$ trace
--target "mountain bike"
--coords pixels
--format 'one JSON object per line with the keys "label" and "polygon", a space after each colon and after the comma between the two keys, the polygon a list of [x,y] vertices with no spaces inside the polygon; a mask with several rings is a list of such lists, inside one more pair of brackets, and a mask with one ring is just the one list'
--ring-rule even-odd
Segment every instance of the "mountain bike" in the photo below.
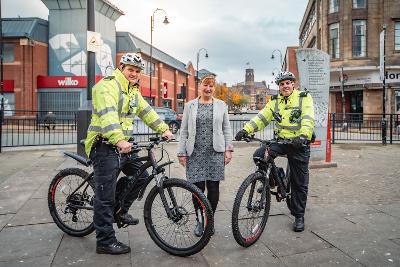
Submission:
{"label": "mountain bike", "polygon": [[253,136],[247,136],[243,138],[246,142],[257,141],[267,146],[266,154],[264,158],[258,157],[254,157],[254,161],[256,165],[256,171],[248,176],[242,183],[235,197],[232,214],[232,229],[234,237],[237,243],[244,247],[248,247],[254,244],[259,239],[265,228],[269,215],[271,200],[271,195],[275,195],[277,202],[285,200],[290,211],[291,209],[290,174],[289,164],[287,164],[286,173],[283,168],[277,166],[273,157],[268,152],[268,147],[273,143],[281,144],[292,145],[292,141],[283,139],[273,140],[266,140],[264,141]]}
{"label": "mountain bike", "polygon": [[[165,149],[163,147],[165,140],[155,137],[150,139],[150,143],[144,144],[133,144],[131,153],[137,153],[143,150],[147,150],[147,156],[137,158],[144,164],[134,176],[120,177],[128,180],[128,188],[115,197],[121,204],[135,185],[136,178],[140,176],[146,169],[151,168],[151,173],[141,187],[138,200],[142,199],[149,183],[154,180],[155,184],[146,197],[144,205],[144,220],[147,231],[154,242],[163,250],[173,255],[180,256],[188,256],[199,252],[207,245],[211,237],[214,222],[212,209],[208,200],[202,191],[195,186],[185,180],[174,178],[169,178],[165,173],[165,167],[174,161],[169,161],[159,164],[164,156]],[[88,173],[84,170],[79,168],[69,168],[60,171],[53,179],[48,190],[48,206],[53,220],[62,231],[72,236],[86,236],[94,231],[93,214],[93,206],[95,195],[94,172]],[[196,214],[199,210],[204,219],[204,234],[197,238],[193,231],[196,225]],[[63,153],[88,167],[92,165],[91,161],[71,152]],[[154,150],[161,145],[162,154],[160,160],[156,160]]]}

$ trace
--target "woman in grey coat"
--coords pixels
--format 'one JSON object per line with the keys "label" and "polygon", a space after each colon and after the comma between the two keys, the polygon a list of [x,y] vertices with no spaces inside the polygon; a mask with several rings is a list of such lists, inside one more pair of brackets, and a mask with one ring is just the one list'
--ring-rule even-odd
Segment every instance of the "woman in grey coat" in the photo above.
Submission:
{"label": "woman in grey coat", "polygon": [[[188,102],[185,106],[182,122],[178,152],[178,157],[180,164],[186,167],[186,173],[188,181],[193,183],[203,191],[207,188],[207,197],[215,214],[219,199],[219,182],[224,179],[224,173],[225,165],[229,163],[232,157],[233,146],[227,106],[223,101],[212,97],[215,90],[215,75],[206,75],[200,80],[199,89],[200,97]],[[197,225],[194,232],[196,236],[201,236],[203,232],[203,218],[200,213],[200,209],[197,209]]]}

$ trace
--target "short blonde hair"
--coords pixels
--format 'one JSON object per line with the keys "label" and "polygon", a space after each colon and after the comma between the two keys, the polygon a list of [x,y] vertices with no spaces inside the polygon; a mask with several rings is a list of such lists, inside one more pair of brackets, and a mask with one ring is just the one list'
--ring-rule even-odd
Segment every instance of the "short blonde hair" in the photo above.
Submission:
{"label": "short blonde hair", "polygon": [[200,83],[210,84],[215,85],[216,81],[215,75],[206,75],[202,77],[200,81]]}

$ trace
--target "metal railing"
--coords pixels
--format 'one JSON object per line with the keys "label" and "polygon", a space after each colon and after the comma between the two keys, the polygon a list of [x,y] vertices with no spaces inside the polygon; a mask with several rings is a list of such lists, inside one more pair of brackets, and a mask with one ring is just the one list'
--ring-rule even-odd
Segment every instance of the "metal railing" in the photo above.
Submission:
{"label": "metal railing", "polygon": [[[382,141],[383,135],[385,131],[387,143],[400,142],[400,114],[382,114],[351,113],[348,113],[344,115],[339,113],[331,113],[330,116],[331,123],[332,143],[336,143],[342,141],[360,141],[367,142]],[[383,125],[383,117],[386,121]]]}
{"label": "metal railing", "polygon": [[[1,146],[6,147],[27,146],[48,145],[77,144],[77,123],[75,111],[38,111],[14,110],[8,113],[13,116],[4,116],[3,123],[0,127],[1,139]],[[332,143],[339,143],[344,141],[381,142],[383,134],[382,122],[383,114],[372,114],[348,113],[344,119],[343,114],[330,113]],[[386,134],[388,143],[400,142],[400,114],[386,114],[384,118],[386,119]],[[256,114],[243,114],[238,115],[230,114],[230,120],[232,137],[243,128],[244,124],[250,120]],[[151,129],[138,119],[134,125],[134,138],[139,142],[147,141],[150,136],[157,135]],[[273,122],[261,131],[256,133],[256,137],[263,139],[272,139],[274,135],[274,124]],[[180,131],[175,135],[179,139]]]}

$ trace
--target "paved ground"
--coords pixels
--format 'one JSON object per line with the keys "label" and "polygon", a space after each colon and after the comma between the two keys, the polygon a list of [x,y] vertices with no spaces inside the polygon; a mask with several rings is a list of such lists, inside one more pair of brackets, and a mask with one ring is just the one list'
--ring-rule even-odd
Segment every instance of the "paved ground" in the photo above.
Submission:
{"label": "paved ground", "polygon": [[[97,266],[244,266],[400,266],[400,169],[399,165],[400,145],[355,145],[351,144],[333,145],[333,160],[339,164],[337,168],[311,169],[310,189],[306,217],[306,230],[300,234],[291,231],[292,218],[287,211],[285,203],[278,203],[273,200],[271,214],[266,229],[258,243],[250,248],[245,249],[236,244],[231,232],[230,223],[232,203],[238,187],[243,179],[254,169],[250,157],[256,147],[248,144],[238,144],[232,162],[227,168],[226,180],[221,184],[221,201],[215,218],[216,232],[209,244],[202,252],[191,257],[181,258],[171,256],[159,249],[148,236],[142,219],[140,224],[118,232],[118,238],[130,244],[132,251],[129,255],[116,256],[96,255],[95,250],[95,234],[82,238],[74,238],[62,233],[52,221],[47,208],[47,190],[51,179],[59,170],[68,166],[77,166],[74,162],[62,156],[58,150],[8,151],[0,155],[0,266]],[[171,169],[172,176],[183,177],[183,168],[175,164]],[[143,201],[134,204],[131,212],[141,216]],[[176,145],[172,143],[167,149],[174,155]]]}

